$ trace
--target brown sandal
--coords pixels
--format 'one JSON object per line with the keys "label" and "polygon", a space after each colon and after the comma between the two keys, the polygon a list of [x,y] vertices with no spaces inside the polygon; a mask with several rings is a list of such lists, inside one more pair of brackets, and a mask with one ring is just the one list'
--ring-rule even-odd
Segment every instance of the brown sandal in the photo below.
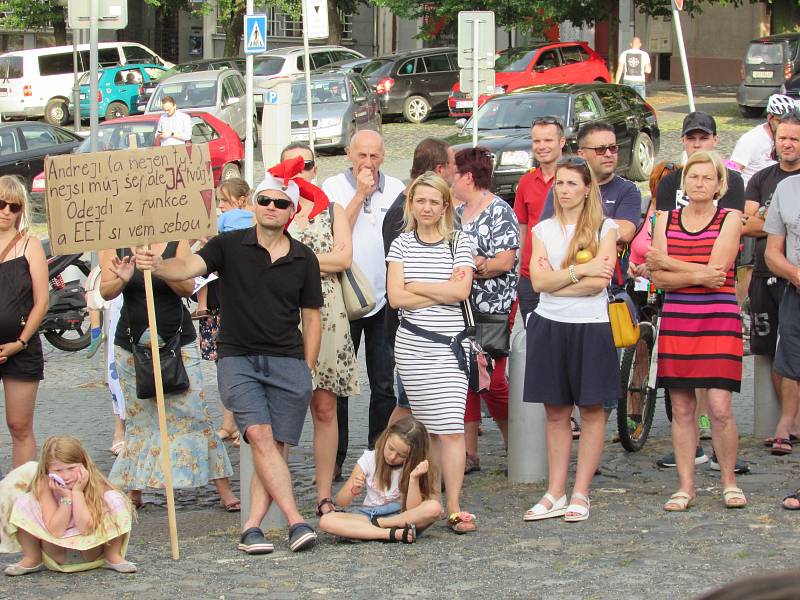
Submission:
{"label": "brown sandal", "polygon": [[[337,512],[338,510],[333,499],[329,497],[330,498],[324,498],[318,503],[316,512],[318,516],[322,517],[323,515],[328,514],[332,512]],[[322,511],[323,506],[330,506],[332,509],[324,512]]]}

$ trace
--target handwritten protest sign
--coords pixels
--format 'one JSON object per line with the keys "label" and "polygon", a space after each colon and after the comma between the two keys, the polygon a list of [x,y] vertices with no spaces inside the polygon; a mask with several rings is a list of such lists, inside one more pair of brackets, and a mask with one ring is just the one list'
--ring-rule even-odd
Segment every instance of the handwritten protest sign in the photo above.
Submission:
{"label": "handwritten protest sign", "polygon": [[214,183],[207,145],[176,145],[163,147],[55,156],[45,159],[46,201],[49,231],[53,254],[77,253],[82,251],[138,246],[150,243],[205,237],[216,233],[216,211],[214,205]]}

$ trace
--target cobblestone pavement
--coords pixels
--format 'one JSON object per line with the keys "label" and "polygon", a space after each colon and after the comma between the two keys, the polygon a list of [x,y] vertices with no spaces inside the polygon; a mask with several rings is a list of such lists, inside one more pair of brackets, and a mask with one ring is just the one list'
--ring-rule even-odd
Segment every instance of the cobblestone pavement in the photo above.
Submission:
{"label": "cobblestone pavement", "polygon": [[[752,471],[738,480],[751,502],[746,510],[732,511],[723,509],[718,475],[706,465],[697,468],[698,504],[685,514],[666,514],[660,506],[676,488],[676,471],[656,468],[655,460],[670,449],[669,427],[660,400],[650,440],[642,451],[631,455],[609,442],[592,493],[592,516],[587,522],[570,525],[554,520],[533,524],[523,523],[520,516],[544,492],[544,484],[511,484],[504,475],[505,458],[499,431],[489,420],[484,420],[485,434],[480,438],[482,471],[466,476],[463,506],[478,515],[480,531],[476,535],[455,536],[441,524],[434,525],[415,545],[348,543],[323,534],[317,548],[294,556],[288,550],[283,529],[268,532],[277,549],[268,557],[247,557],[236,550],[239,517],[222,511],[213,486],[176,492],[181,561],[170,560],[163,493],[147,493],[132,539],[129,557],[140,565],[140,574],[130,576],[101,571],[71,576],[45,573],[2,581],[0,599],[47,598],[242,598],[256,596],[269,599],[338,597],[363,598],[494,598],[663,599],[685,599],[740,577],[796,567],[796,552],[800,523],[795,513],[780,510],[779,501],[787,491],[800,486],[800,464],[795,457],[773,458],[751,434],[753,421],[752,360],[746,357],[743,392],[734,396],[734,409],[742,437],[740,455],[751,463]],[[108,450],[113,428],[108,394],[103,385],[101,359],[55,350],[46,343],[46,379],[41,385],[36,412],[36,439],[61,432],[79,435],[105,473],[114,461]],[[301,511],[311,518],[314,505],[311,423],[307,422],[300,445],[291,452],[290,463]],[[386,167],[391,174],[421,135],[442,135],[450,129],[447,121],[437,121],[420,127],[388,123],[389,146]],[[352,398],[348,470],[365,446],[368,397]],[[664,136],[662,152],[679,154],[677,134],[685,108],[655,99]],[[756,122],[738,118],[730,98],[700,98],[697,105],[725,115],[731,131],[747,129]],[[221,421],[213,365],[204,365],[206,399],[216,425]],[[0,467],[10,464],[10,441],[6,428],[0,428]],[[340,155],[321,159],[323,173],[332,173],[345,163]],[[227,446],[235,470],[234,489],[238,493],[238,451]],[[721,131],[723,150],[733,145],[737,135]],[[362,389],[369,389],[362,360],[360,364]]]}

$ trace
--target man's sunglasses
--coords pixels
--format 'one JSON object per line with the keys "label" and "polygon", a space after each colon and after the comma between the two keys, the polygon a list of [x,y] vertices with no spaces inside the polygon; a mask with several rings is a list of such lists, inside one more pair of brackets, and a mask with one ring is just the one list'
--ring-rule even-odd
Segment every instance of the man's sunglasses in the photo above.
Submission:
{"label": "man's sunglasses", "polygon": [[312,160],[305,160],[304,163],[303,170],[308,171],[312,170],[315,166],[315,162],[312,158]]}
{"label": "man's sunglasses", "polygon": [[581,147],[584,149],[592,150],[598,155],[605,155],[608,151],[613,155],[617,154],[619,150],[619,146],[616,144],[609,145],[603,145],[595,147]]}
{"label": "man's sunglasses", "polygon": [[2,200],[0,200],[0,210],[4,210],[7,206],[9,208],[10,212],[14,214],[19,213],[22,209],[22,203],[13,203]]}
{"label": "man's sunglasses", "polygon": [[558,117],[552,116],[536,117],[532,122],[532,126],[551,125],[555,125],[559,127],[563,132],[563,125],[562,121]]}
{"label": "man's sunglasses", "polygon": [[264,195],[261,195],[257,197],[256,201],[259,206],[267,207],[272,203],[277,209],[284,210],[288,208],[294,204],[290,199],[276,198],[269,197]]}

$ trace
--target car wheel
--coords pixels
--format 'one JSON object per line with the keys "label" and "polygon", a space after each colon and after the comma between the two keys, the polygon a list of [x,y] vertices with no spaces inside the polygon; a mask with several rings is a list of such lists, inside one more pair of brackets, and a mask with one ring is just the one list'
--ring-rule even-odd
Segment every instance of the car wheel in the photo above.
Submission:
{"label": "car wheel", "polygon": [[47,104],[45,108],[45,119],[49,124],[63,126],[68,122],[69,114],[68,103],[62,99],[51,99]]}
{"label": "car wheel", "polygon": [[740,113],[746,118],[759,118],[764,113],[764,109],[760,107],[752,107],[743,105],[739,105]]}
{"label": "car wheel", "polygon": [[129,114],[129,110],[126,104],[119,102],[112,102],[107,108],[105,115],[105,119],[108,120],[119,118],[127,117]]}
{"label": "car wheel", "polygon": [[222,172],[220,176],[220,181],[225,181],[232,178],[237,178],[241,176],[240,170],[238,166],[234,163],[227,163],[223,168]]}
{"label": "car wheel", "polygon": [[403,108],[403,117],[409,122],[417,124],[425,121],[430,116],[431,106],[427,99],[421,96],[416,95],[410,97],[405,100]]}
{"label": "car wheel", "polygon": [[356,127],[355,123],[351,123],[348,127],[343,147],[345,148],[349,147],[351,141],[358,131],[357,127]]}
{"label": "car wheel", "polygon": [[631,164],[628,171],[628,178],[635,181],[644,181],[648,179],[654,165],[655,159],[655,152],[653,143],[648,133],[640,132],[637,136],[634,143],[631,159]]}

